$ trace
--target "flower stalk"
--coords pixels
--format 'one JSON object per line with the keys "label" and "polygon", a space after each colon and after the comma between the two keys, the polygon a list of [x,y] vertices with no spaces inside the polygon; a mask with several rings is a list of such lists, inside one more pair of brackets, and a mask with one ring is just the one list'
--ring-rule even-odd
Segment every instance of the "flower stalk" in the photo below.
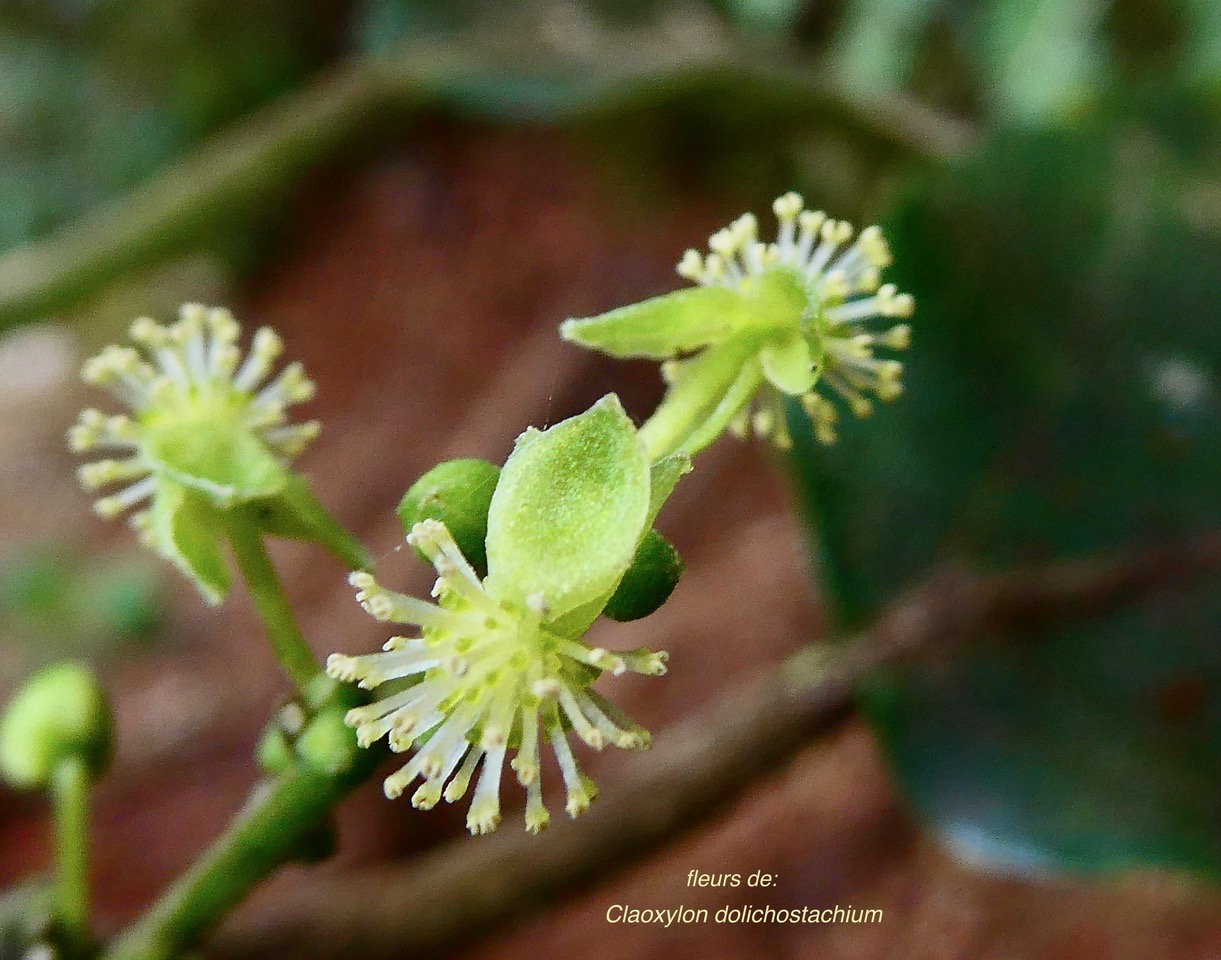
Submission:
{"label": "flower stalk", "polygon": [[[316,681],[303,703],[313,714],[295,741],[291,762],[277,775],[257,784],[244,806],[223,833],[189,869],[165,891],[156,904],[106,948],[101,960],[175,960],[187,953],[256,886],[281,867],[305,855],[331,810],[349,791],[364,781],[383,758],[383,752],[359,750],[341,723],[342,710],[353,702],[349,691]],[[346,735],[340,740],[333,735],[337,729]]]}
{"label": "flower stalk", "polygon": [[298,692],[306,694],[311,682],[323,669],[301,632],[279,577],[269,557],[259,531],[248,524],[236,522],[229,524],[228,536],[236,563],[249,592],[257,613],[266,630],[275,655]]}
{"label": "flower stalk", "polygon": [[92,940],[89,919],[90,898],[88,876],[89,846],[89,800],[90,774],[87,762],[81,756],[67,756],[56,764],[49,786],[53,814],[56,871],[54,889],[54,915],[65,942],[75,949],[84,949]]}

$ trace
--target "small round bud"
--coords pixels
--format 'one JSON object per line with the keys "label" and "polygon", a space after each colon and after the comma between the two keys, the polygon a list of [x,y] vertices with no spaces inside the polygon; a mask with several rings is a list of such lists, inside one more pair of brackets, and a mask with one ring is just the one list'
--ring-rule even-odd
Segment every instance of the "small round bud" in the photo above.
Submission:
{"label": "small round bud", "polygon": [[345,708],[353,706],[364,701],[357,691],[334,680],[324,672],[320,672],[308,682],[303,695],[303,704],[311,713],[316,712],[329,705],[338,705]]}
{"label": "small round bud", "polygon": [[613,620],[624,622],[643,618],[656,610],[667,600],[677,584],[683,569],[683,561],[674,547],[653,528],[643,539],[638,547],[632,563],[603,612]]}
{"label": "small round bud", "polygon": [[355,733],[344,722],[346,709],[336,706],[327,706],[310,720],[296,742],[297,755],[305,766],[319,773],[332,777],[342,777],[360,765],[361,756]]}
{"label": "small round bud", "polygon": [[[441,463],[422,476],[404,495],[396,511],[407,532],[423,520],[434,520],[443,523],[463,554],[481,577],[487,574],[486,541],[489,506],[499,478],[500,468],[489,462],[477,459],[458,459]],[[428,557],[417,548],[417,554],[427,563]]]}
{"label": "small round bud", "polygon": [[277,777],[287,773],[294,767],[296,758],[290,738],[278,724],[273,723],[265,729],[256,747],[256,759],[261,771],[270,776]]}
{"label": "small round bud", "polygon": [[28,681],[16,694],[0,717],[0,773],[11,786],[23,789],[37,789],[47,786],[57,765],[64,759],[78,757],[84,760],[92,778],[97,779],[104,771],[111,756],[113,731],[112,715],[105,694],[89,669],[78,663],[62,663],[45,668]]}

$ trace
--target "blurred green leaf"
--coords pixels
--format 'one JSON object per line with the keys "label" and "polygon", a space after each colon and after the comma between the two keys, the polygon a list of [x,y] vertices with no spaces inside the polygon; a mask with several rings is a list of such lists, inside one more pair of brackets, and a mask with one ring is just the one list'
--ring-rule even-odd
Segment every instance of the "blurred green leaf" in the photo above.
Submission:
{"label": "blurred green leaf", "polygon": [[870,697],[870,709],[889,758],[913,805],[930,819],[950,849],[969,860],[1024,873],[1119,870],[1138,866],[1193,870],[1215,878],[1221,875],[1221,798],[1216,785],[1221,766],[1221,655],[1213,626],[1221,615],[1221,593],[1215,583],[1176,598],[1177,604],[1153,604],[1082,627],[1051,633],[1026,643],[1003,640],[939,670],[880,684]]}
{"label": "blurred green leaf", "polygon": [[53,618],[63,602],[70,576],[70,572],[63,556],[58,552],[47,550],[33,550],[18,557],[0,576],[0,611],[27,619]]}
{"label": "blurred green leaf", "polygon": [[[905,397],[869,422],[846,424],[839,446],[817,449],[804,431],[796,455],[830,591],[847,621],[858,621],[940,562],[955,559],[985,568],[1136,546],[1221,523],[1221,327],[1216,322],[1216,278],[1221,270],[1218,234],[1182,221],[1180,194],[1189,177],[1143,126],[1130,122],[1079,133],[1001,136],[969,163],[944,171],[898,207],[888,226],[896,260],[892,278],[918,301]],[[1038,637],[999,638],[951,665],[881,677],[866,700],[888,754],[911,801],[962,854],[1015,870],[1100,870],[1152,863],[1221,874],[1221,644],[1218,640],[1221,586],[1215,582],[1187,596],[1167,597],[1099,623]]]}
{"label": "blurred green leaf", "polygon": [[39,879],[26,881],[19,885],[0,891],[0,959],[5,960],[23,960],[28,957],[40,955],[37,946],[50,943],[52,930],[51,914],[52,900],[52,889],[49,880]]}
{"label": "blurred green leaf", "polygon": [[353,16],[354,45],[363,53],[382,55],[391,52],[395,46],[406,39],[424,36],[442,36],[453,32],[469,23],[478,0],[362,0],[355,5]]}
{"label": "blurred green leaf", "polygon": [[1100,28],[1108,4],[1100,0],[994,0],[980,8],[979,62],[990,88],[990,97],[997,116],[1006,121],[1036,125],[1059,119],[1098,96],[1106,87],[1104,74],[1108,64],[1108,52],[1101,43]]}
{"label": "blurred green leaf", "polygon": [[720,0],[720,4],[725,8],[734,21],[744,29],[751,32],[783,35],[792,33],[806,9],[806,0]]}
{"label": "blurred green leaf", "polygon": [[1221,92],[1221,6],[1213,0],[1182,0],[1187,22],[1183,58],[1183,71],[1189,81],[1199,84],[1216,95]]}
{"label": "blurred green leaf", "polygon": [[87,558],[65,543],[25,547],[9,556],[0,571],[0,630],[10,646],[30,667],[51,660],[86,656],[153,636],[161,623],[164,606],[159,568],[139,554]]}
{"label": "blurred green leaf", "polygon": [[13,35],[0,28],[0,195],[6,199],[0,207],[0,249],[29,240],[94,204],[132,185],[179,149],[182,139],[171,118],[146,100],[122,94],[69,47]]}
{"label": "blurred green leaf", "polygon": [[855,0],[847,5],[832,55],[837,72],[850,88],[870,92],[890,92],[907,86],[918,55],[922,38],[939,5],[938,0]]}
{"label": "blurred green leaf", "polygon": [[21,2],[0,6],[0,197],[0,250],[24,243],[129,190],[210,132],[264,102],[287,92],[339,48],[339,6],[324,0],[253,0],[97,0],[54,7]]}
{"label": "blurred green leaf", "polygon": [[154,569],[142,562],[121,561],[107,563],[103,568],[91,570],[81,590],[82,596],[81,607],[93,612],[99,632],[124,641],[138,641],[150,637],[161,624],[164,608],[160,578]]}
{"label": "blurred green leaf", "polygon": [[82,31],[86,51],[114,82],[132,90],[148,92],[192,141],[265,102],[289,91],[341,47],[343,5],[324,0],[102,0],[92,12]]}

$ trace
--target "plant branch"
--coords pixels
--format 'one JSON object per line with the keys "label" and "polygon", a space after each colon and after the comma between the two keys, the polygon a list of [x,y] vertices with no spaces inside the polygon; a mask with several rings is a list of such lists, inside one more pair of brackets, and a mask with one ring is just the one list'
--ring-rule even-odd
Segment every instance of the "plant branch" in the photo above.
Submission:
{"label": "plant branch", "polygon": [[708,713],[662,733],[653,750],[635,759],[593,810],[575,823],[557,823],[542,839],[506,832],[484,840],[454,842],[408,866],[316,881],[284,893],[264,911],[221,932],[213,953],[226,959],[321,957],[378,960],[435,951],[590,882],[630,862],[699,823],[852,712],[855,689],[876,670],[918,658],[947,656],[970,641],[1006,633],[1031,631],[1120,609],[1158,590],[1221,568],[1221,530],[1194,540],[1139,553],[1054,564],[985,577],[951,569],[892,605],[872,626],[835,652],[810,647],[765,675],[728,695]]}
{"label": "plant branch", "polygon": [[197,248],[218,230],[242,222],[254,209],[276,198],[314,164],[353,140],[380,110],[384,92],[374,71],[352,69],[331,74],[199,147],[193,154],[150,180],[130,194],[98,208],[46,238],[0,256],[0,325],[31,319],[74,304],[121,277]]}
{"label": "plant branch", "polygon": [[298,767],[274,780],[258,785],[244,808],[202,858],[189,869],[134,926],[117,939],[103,955],[103,960],[174,960],[196,944],[198,940],[247,895],[252,888],[293,857],[299,846],[358,779],[327,775]]}
{"label": "plant branch", "polygon": [[[126,196],[99,208],[48,237],[0,256],[0,327],[71,306],[119,278],[198,248],[217,232],[238,225],[279,198],[315,164],[400,127],[405,118],[423,109],[445,107],[461,114],[555,122],[671,103],[700,90],[728,88],[792,119],[828,118],[855,129],[864,139],[900,154],[937,158],[960,152],[970,138],[963,124],[911,101],[854,99],[798,65],[732,52],[693,56],[681,51],[635,58],[615,57],[604,63],[572,62],[543,50],[510,66],[478,46],[414,44],[390,56],[343,65],[200,146],[195,152]],[[513,91],[532,90],[528,103]],[[533,64],[530,75],[520,71],[523,61]]]}

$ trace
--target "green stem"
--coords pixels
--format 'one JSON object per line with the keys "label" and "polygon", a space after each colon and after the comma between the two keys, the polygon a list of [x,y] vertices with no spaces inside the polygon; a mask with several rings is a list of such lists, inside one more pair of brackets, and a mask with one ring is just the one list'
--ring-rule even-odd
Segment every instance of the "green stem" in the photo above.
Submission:
{"label": "green stem", "polygon": [[307,693],[309,683],[320,672],[321,667],[297,625],[289,603],[257,529],[240,521],[230,524],[229,537],[240,571],[246,583],[259,616],[264,624],[276,655],[292,682],[302,694]]}
{"label": "green stem", "polygon": [[652,415],[640,428],[639,434],[651,462],[680,451],[692,457],[714,442],[746,405],[759,387],[762,378],[758,364],[753,358],[759,344],[747,338],[707,348],[696,357],[683,362],[664,398]]}
{"label": "green stem", "polygon": [[378,759],[377,751],[362,751],[361,771],[332,777],[301,766],[256,788],[246,805],[209,850],[189,869],[135,925],[115,940],[103,956],[103,960],[173,960],[194,946],[261,881],[292,858],[304,842],[329,811],[373,767],[369,758]]}
{"label": "green stem", "polygon": [[56,866],[54,912],[67,942],[76,947],[82,947],[90,942],[88,864],[89,838],[89,770],[83,758],[72,755],[59,762],[52,775],[50,787],[55,836]]}
{"label": "green stem", "polygon": [[690,449],[689,438],[698,423],[698,409],[692,410],[687,398],[677,391],[670,390],[654,412],[639,429],[638,434],[643,443],[650,462],[655,462],[681,450],[691,456],[703,449]]}

